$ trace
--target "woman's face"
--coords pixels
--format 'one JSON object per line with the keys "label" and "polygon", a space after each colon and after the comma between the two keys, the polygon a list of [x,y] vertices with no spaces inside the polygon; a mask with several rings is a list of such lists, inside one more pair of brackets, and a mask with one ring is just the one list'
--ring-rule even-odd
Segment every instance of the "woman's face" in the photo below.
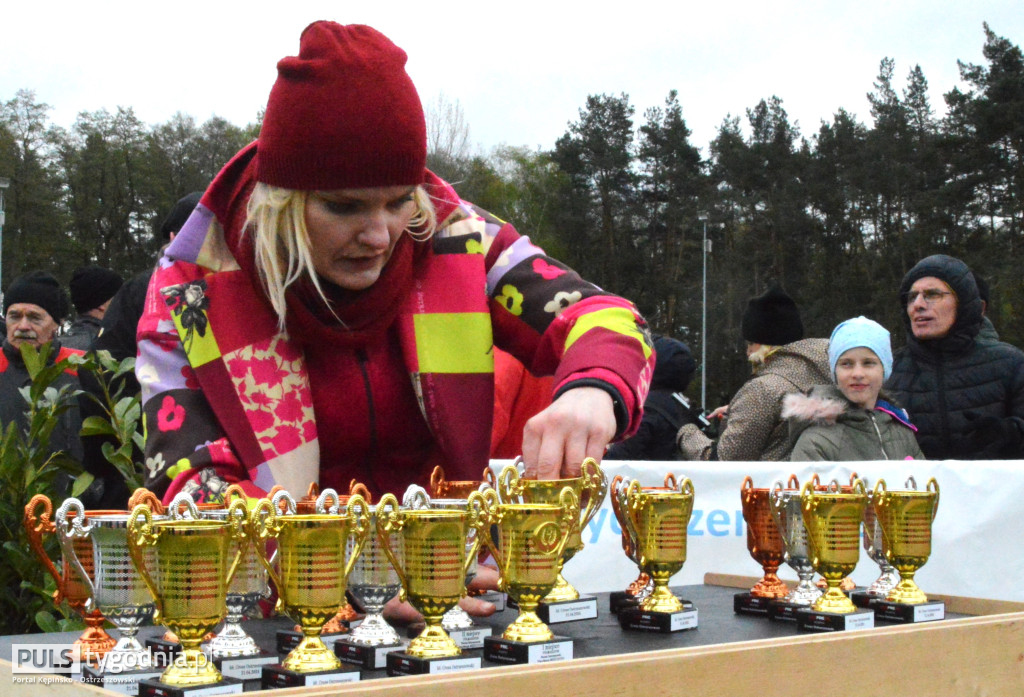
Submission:
{"label": "woman's face", "polygon": [[874,352],[865,347],[857,347],[844,352],[836,362],[835,375],[837,385],[846,398],[859,407],[873,410],[884,380],[884,368],[882,362]]}
{"label": "woman's face", "polygon": [[391,255],[395,245],[416,212],[412,186],[392,186],[360,189],[343,189],[310,193],[306,203],[305,221],[312,248],[314,268],[321,277],[344,289],[356,291],[367,289],[376,282]]}

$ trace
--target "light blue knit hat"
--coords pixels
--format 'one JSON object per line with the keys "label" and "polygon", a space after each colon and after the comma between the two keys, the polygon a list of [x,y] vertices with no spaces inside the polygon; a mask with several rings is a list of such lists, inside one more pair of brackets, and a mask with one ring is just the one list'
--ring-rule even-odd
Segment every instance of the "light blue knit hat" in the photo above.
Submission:
{"label": "light blue knit hat", "polygon": [[836,365],[841,355],[852,348],[865,347],[874,352],[882,362],[885,380],[891,375],[893,360],[890,339],[890,333],[878,323],[863,316],[859,316],[840,323],[833,331],[830,338],[828,354],[831,375],[835,378]]}

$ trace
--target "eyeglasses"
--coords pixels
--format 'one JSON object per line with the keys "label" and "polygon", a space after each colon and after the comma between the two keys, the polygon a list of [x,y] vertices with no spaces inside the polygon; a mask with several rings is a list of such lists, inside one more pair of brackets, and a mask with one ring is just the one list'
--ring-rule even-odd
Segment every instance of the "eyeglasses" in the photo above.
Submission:
{"label": "eyeglasses", "polygon": [[955,294],[951,291],[947,291],[938,289],[927,289],[923,291],[912,291],[907,294],[907,306],[911,305],[917,300],[919,296],[923,298],[924,302],[928,305],[932,305],[939,301],[943,296]]}

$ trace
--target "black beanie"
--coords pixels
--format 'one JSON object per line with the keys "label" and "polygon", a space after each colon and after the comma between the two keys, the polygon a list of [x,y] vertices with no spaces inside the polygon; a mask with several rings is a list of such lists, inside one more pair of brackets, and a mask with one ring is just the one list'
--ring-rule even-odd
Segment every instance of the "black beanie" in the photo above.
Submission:
{"label": "black beanie", "polygon": [[76,311],[81,314],[99,307],[105,302],[111,299],[124,283],[123,278],[112,270],[97,266],[84,266],[75,270],[70,282],[71,299]]}
{"label": "black beanie", "polygon": [[776,346],[781,346],[802,339],[805,331],[795,301],[776,283],[761,295],[750,299],[743,316],[741,329],[743,337],[747,342]]}
{"label": "black beanie", "polygon": [[69,310],[67,299],[58,281],[51,275],[42,271],[33,271],[23,275],[13,281],[4,296],[4,315],[13,304],[26,303],[37,305],[47,311],[56,322],[61,322],[66,316]]}
{"label": "black beanie", "polygon": [[192,192],[179,200],[172,209],[162,223],[159,230],[161,238],[166,241],[169,240],[171,233],[178,233],[202,198],[202,192]]}

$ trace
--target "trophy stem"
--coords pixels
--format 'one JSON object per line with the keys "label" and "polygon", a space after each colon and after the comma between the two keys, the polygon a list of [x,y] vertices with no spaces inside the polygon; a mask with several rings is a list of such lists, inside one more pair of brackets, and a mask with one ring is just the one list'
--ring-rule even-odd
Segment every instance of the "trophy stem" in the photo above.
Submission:
{"label": "trophy stem", "polygon": [[839,578],[826,578],[827,590],[813,605],[814,610],[820,612],[830,612],[844,614],[855,612],[857,609],[850,599],[840,590],[840,586],[843,579]]}
{"label": "trophy stem", "polygon": [[473,627],[473,620],[460,606],[456,605],[444,614],[442,622],[442,627],[447,631],[455,629],[463,629]]}
{"label": "trophy stem", "polygon": [[443,615],[424,615],[426,625],[423,631],[410,642],[407,653],[420,658],[427,658],[448,657],[461,655],[462,651],[458,644],[446,633],[441,624]]}
{"label": "trophy stem", "polygon": [[519,600],[520,613],[516,620],[503,632],[503,638],[513,641],[527,642],[548,641],[554,636],[550,629],[537,615],[535,611],[538,604],[536,601],[530,602]]}
{"label": "trophy stem", "polygon": [[96,664],[109,651],[116,645],[116,641],[104,630],[103,626],[105,619],[97,609],[82,615],[87,627],[75,642],[82,647],[81,652],[83,660],[91,664]]}
{"label": "trophy stem", "polygon": [[543,598],[543,602],[551,603],[578,600],[580,596],[579,592],[559,573],[556,578],[555,584],[551,591]]}
{"label": "trophy stem", "polygon": [[340,667],[341,662],[333,652],[329,650],[320,637],[320,628],[315,626],[311,627],[302,626],[303,637],[299,643],[288,655],[283,663],[283,668],[299,672],[316,672],[334,670]]}
{"label": "trophy stem", "polygon": [[905,604],[918,604],[927,602],[927,597],[913,579],[917,569],[913,571],[906,571],[900,570],[901,580],[891,592],[886,599],[890,602]]}
{"label": "trophy stem", "polygon": [[652,575],[654,582],[654,587],[649,596],[642,601],[641,606],[644,611],[651,612],[658,612],[671,613],[683,611],[684,607],[682,603],[667,587],[667,578],[660,578]]}
{"label": "trophy stem", "polygon": [[389,625],[380,613],[379,609],[374,611],[367,607],[368,613],[362,623],[354,629],[349,639],[353,643],[369,646],[376,646],[393,645],[399,643],[400,639],[394,628]]}
{"label": "trophy stem", "polygon": [[770,566],[765,565],[763,569],[765,573],[761,580],[751,589],[751,595],[764,598],[770,597],[773,598],[782,598],[789,594],[789,588],[777,575],[778,565]]}

